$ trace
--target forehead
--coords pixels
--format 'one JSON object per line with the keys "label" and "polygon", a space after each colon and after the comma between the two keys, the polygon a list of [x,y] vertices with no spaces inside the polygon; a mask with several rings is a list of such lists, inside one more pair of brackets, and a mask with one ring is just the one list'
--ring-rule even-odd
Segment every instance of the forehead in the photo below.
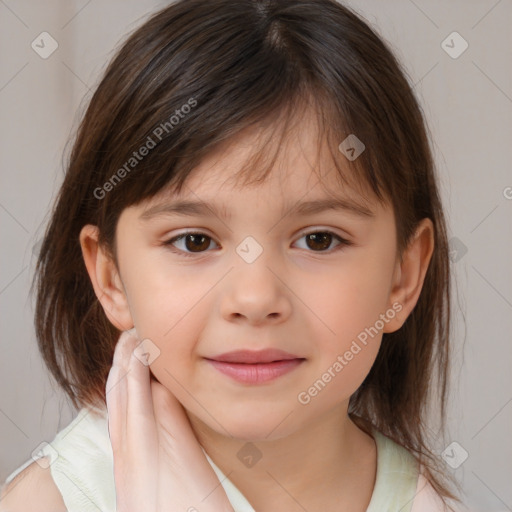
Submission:
{"label": "forehead", "polygon": [[271,200],[303,200],[329,196],[350,198],[355,202],[369,205],[375,197],[372,191],[355,179],[356,168],[339,151],[335,140],[319,128],[317,116],[310,110],[301,116],[296,115],[289,124],[277,123],[264,125],[260,124],[246,128],[212,150],[189,174],[180,193],[175,193],[171,186],[165,188],[147,202],[148,207],[168,200],[189,199],[209,201],[226,199],[230,197],[255,196],[265,205]]}

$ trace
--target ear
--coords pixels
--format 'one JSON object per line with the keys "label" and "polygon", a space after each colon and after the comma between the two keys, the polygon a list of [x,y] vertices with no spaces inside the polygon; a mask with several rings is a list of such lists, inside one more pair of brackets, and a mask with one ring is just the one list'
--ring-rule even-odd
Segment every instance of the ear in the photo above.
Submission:
{"label": "ear", "polygon": [[114,262],[98,244],[98,237],[99,231],[97,226],[88,224],[83,227],[80,233],[79,239],[85,264],[95,292],[110,322],[118,329],[122,331],[132,328],[134,325],[123,285],[119,274]]}
{"label": "ear", "polygon": [[434,247],[434,229],[432,221],[428,218],[424,218],[418,225],[417,229],[403,255],[401,261],[398,261],[395,270],[391,293],[389,299],[388,307],[397,311],[396,316],[385,325],[383,332],[393,332],[399,329],[403,325],[415,306],[420,295],[423,285],[425,276],[432,256]]}

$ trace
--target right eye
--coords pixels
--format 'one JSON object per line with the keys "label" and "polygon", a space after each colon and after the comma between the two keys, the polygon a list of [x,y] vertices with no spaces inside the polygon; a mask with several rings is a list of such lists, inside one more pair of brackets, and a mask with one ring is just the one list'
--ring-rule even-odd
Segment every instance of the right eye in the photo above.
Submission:
{"label": "right eye", "polygon": [[[204,233],[198,232],[186,232],[170,239],[163,243],[163,245],[168,246],[172,252],[176,253],[181,256],[190,257],[195,253],[199,254],[205,251],[210,246],[210,242],[214,240]],[[174,244],[180,242],[181,242],[183,248],[175,248]]]}

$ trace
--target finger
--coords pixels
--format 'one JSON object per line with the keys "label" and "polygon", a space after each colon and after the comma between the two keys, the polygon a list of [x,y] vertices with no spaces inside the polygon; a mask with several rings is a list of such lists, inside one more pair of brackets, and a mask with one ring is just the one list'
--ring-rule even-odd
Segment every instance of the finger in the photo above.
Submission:
{"label": "finger", "polygon": [[150,397],[149,370],[135,355],[135,350],[140,342],[134,330],[122,332],[114,352],[113,363],[108,379],[112,385],[107,396],[109,411],[109,427],[114,455],[114,464],[116,483],[117,503],[119,507],[131,507],[130,510],[155,510],[157,487],[157,458],[158,454],[157,433]]}
{"label": "finger", "polygon": [[150,419],[154,423],[153,407],[150,382],[150,367],[140,359],[141,355],[145,350],[144,345],[148,340],[139,340],[133,336],[128,345],[131,351],[128,360],[128,372],[127,376],[128,396],[128,417],[137,418],[144,421]]}
{"label": "finger", "polygon": [[151,510],[150,501],[156,498],[158,481],[157,477],[158,459],[158,435],[153,410],[150,381],[150,368],[142,362],[137,355],[145,350],[136,350],[142,342],[134,332],[128,332],[120,351],[122,358],[122,363],[127,365],[126,384],[126,402],[127,406],[125,420],[125,444],[124,449],[130,470],[130,477],[133,487],[142,490],[135,496],[135,500],[142,500],[139,509]]}
{"label": "finger", "polygon": [[130,358],[133,351],[133,346],[136,342],[136,336],[135,329],[122,332],[115,347],[113,358],[113,363],[108,376],[106,384],[106,399],[108,415],[108,427],[113,449],[124,446],[126,442],[126,420],[128,412],[128,376],[130,372]]}
{"label": "finger", "polygon": [[133,349],[133,345],[137,340],[137,335],[134,327],[133,329],[122,332],[119,338],[114,351],[113,361],[112,366],[123,366],[127,367],[129,359],[130,354]]}
{"label": "finger", "polygon": [[122,425],[122,419],[125,415],[126,408],[125,399],[126,392],[123,388],[126,386],[121,369],[114,365],[109,372],[106,385],[106,400],[108,419],[108,429],[113,449],[117,449],[117,445],[123,441],[121,439],[122,433],[121,429]]}
{"label": "finger", "polygon": [[113,448],[118,448],[114,443],[121,444],[124,440],[124,426],[127,410],[127,385],[126,376],[128,372],[127,357],[129,350],[127,344],[129,333],[123,332],[120,336],[114,350],[113,363],[107,379],[105,392],[108,415],[108,422],[109,434],[113,443]]}
{"label": "finger", "polygon": [[112,381],[112,387],[109,392],[116,403],[113,411],[113,415],[123,420],[124,431],[123,436],[130,432],[141,436],[147,428],[153,428],[154,419],[150,383],[150,369],[137,356],[136,349],[141,343],[134,329],[122,332],[114,353],[113,364],[110,377]]}

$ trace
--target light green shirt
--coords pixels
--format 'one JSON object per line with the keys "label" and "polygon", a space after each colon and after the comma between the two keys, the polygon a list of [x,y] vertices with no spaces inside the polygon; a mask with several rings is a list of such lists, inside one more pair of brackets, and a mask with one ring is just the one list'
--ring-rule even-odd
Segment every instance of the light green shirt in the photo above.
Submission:
{"label": "light green shirt", "polygon": [[[52,442],[45,444],[35,457],[30,459],[10,474],[6,481],[8,483],[20,472],[38,458],[48,456],[51,474],[69,512],[115,512],[116,508],[115,486],[113,470],[113,454],[109,436],[106,412],[99,410],[100,416],[93,414],[88,408],[83,408],[69,425],[57,433]],[[379,432],[374,430],[372,434],[376,442],[377,450],[377,470],[375,486],[367,512],[411,512],[417,489],[419,470],[414,457],[405,449]],[[233,507],[236,512],[255,512],[253,507],[203,450],[208,460],[218,477]]]}

